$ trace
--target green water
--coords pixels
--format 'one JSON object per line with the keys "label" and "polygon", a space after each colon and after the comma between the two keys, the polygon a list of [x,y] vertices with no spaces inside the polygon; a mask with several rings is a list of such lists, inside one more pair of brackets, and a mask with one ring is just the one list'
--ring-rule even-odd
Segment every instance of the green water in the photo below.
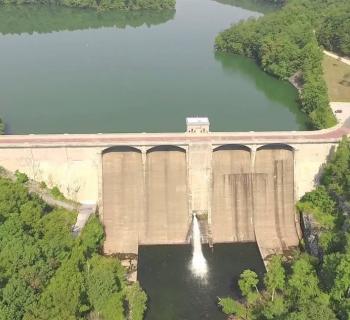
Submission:
{"label": "green water", "polygon": [[254,270],[261,278],[265,271],[256,243],[237,243],[233,244],[215,244],[213,250],[203,244],[203,253],[207,261],[208,269],[208,274],[205,280],[201,280],[193,276],[189,267],[192,254],[190,245],[156,246],[139,246],[138,278],[142,286],[146,291],[148,296],[148,308],[145,320],[224,320],[228,318],[217,308],[217,297],[224,297],[229,296],[237,298],[239,290],[237,285],[240,274],[246,269]]}
{"label": "green water", "polygon": [[[0,116],[7,122],[7,133],[60,133],[184,131],[186,116],[209,116],[212,131],[281,130],[296,130],[305,128],[305,119],[298,109],[296,101],[297,93],[289,84],[272,78],[259,69],[253,62],[241,57],[216,54],[213,48],[216,33],[241,20],[262,14],[252,10],[269,11],[270,7],[255,6],[255,1],[229,0],[224,3],[208,0],[178,0],[176,11],[123,13],[111,12],[100,14],[93,11],[51,7],[0,7]],[[241,5],[250,10],[227,4]]]}

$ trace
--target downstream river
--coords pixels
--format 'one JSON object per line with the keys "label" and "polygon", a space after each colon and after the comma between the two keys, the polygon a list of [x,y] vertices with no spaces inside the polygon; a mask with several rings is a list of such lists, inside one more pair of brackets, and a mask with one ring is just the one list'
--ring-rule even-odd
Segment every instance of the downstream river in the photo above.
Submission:
{"label": "downstream river", "polygon": [[186,116],[209,116],[212,131],[285,130],[297,130],[305,128],[305,118],[298,109],[296,91],[290,84],[274,79],[263,72],[250,60],[236,56],[215,53],[213,46],[215,37],[219,32],[240,20],[258,16],[272,8],[255,5],[254,1],[234,0],[177,0],[176,11],[120,13],[110,12],[99,14],[94,11],[63,8],[27,7],[1,7],[0,15],[0,116],[7,123],[7,134],[34,133],[148,132],[184,131]]}

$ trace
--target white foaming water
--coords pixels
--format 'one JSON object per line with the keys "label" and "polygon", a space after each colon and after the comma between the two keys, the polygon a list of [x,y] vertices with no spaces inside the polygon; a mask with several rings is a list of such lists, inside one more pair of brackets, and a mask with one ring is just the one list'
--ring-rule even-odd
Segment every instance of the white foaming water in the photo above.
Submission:
{"label": "white foaming water", "polygon": [[197,277],[204,279],[206,277],[208,270],[207,262],[204,256],[203,255],[201,241],[201,237],[199,225],[198,220],[195,214],[193,216],[192,243],[193,251],[192,255],[191,268],[192,273]]}

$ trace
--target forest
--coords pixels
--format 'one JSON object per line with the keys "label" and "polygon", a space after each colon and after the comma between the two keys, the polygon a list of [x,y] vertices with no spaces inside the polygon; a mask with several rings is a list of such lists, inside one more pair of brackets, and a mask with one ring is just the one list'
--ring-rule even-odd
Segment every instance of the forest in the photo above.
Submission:
{"label": "forest", "polygon": [[313,221],[312,228],[317,240],[317,253],[311,251],[307,240],[301,243],[301,248],[293,253],[292,260],[282,256],[274,256],[269,263],[268,271],[261,281],[256,274],[253,270],[246,270],[242,273],[238,282],[241,293],[241,298],[236,300],[230,297],[219,298],[219,305],[226,314],[233,314],[243,320],[267,319],[284,320],[332,320],[338,319],[345,320],[350,318],[350,165],[350,138],[343,138],[337,150],[324,168],[320,184],[316,189],[304,195],[297,205],[300,214],[306,217],[310,216]]}
{"label": "forest", "polygon": [[96,216],[92,216],[78,238],[73,236],[71,230],[76,218],[76,213],[57,208],[50,207],[34,194],[29,194],[25,184],[26,179],[18,179],[14,182],[0,177],[0,320],[63,320],[101,319],[110,320],[120,320],[127,319],[142,320],[146,304],[146,295],[137,283],[127,284],[125,271],[118,260],[113,257],[106,257],[100,254],[104,236],[103,228]]}
{"label": "forest", "polygon": [[143,25],[148,26],[158,25],[166,22],[174,18],[175,10],[163,10],[159,11],[151,10],[144,11],[138,10],[123,12],[116,10],[110,10],[101,12],[91,9],[81,9],[65,7],[49,6],[3,6],[0,11],[0,34],[18,34],[27,33],[31,34],[35,33],[47,33],[68,30],[70,31],[88,29],[96,29],[104,27],[113,27],[119,29],[124,29],[128,27],[136,28]]}
{"label": "forest", "polygon": [[217,50],[243,55],[256,60],[263,70],[278,78],[286,80],[293,76],[297,77],[300,84],[300,102],[302,111],[308,115],[310,129],[319,129],[333,126],[336,122],[330,108],[326,84],[323,78],[322,63],[323,56],[322,47],[336,52],[343,55],[349,54],[350,38],[349,34],[350,26],[350,2],[346,0],[288,0],[281,9],[259,18],[241,22],[224,31],[217,36],[215,44]]}
{"label": "forest", "polygon": [[174,9],[175,7],[176,0],[0,0],[0,5],[52,5],[69,7],[84,8],[93,8],[99,10],[107,10],[111,9],[122,10],[153,10]]}

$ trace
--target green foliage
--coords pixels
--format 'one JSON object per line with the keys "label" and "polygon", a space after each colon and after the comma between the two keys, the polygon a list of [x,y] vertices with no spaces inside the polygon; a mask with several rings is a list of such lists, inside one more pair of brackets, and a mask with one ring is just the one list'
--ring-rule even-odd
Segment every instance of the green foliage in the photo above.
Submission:
{"label": "green foliage", "polygon": [[86,252],[89,256],[99,250],[104,240],[104,231],[102,226],[97,216],[93,216],[89,219],[89,223],[85,226],[79,239],[77,240],[79,241],[81,246]]}
{"label": "green foliage", "polygon": [[[269,272],[265,275],[264,282],[267,291],[271,296],[271,300],[274,300],[274,298],[276,290],[278,290],[282,291],[285,285],[285,271],[282,265],[282,260],[280,256],[273,256],[270,262],[269,263]],[[276,308],[278,306],[277,305],[275,306],[270,306]]]}
{"label": "green foliage", "polygon": [[318,40],[325,48],[343,55],[350,56],[350,36],[349,32],[350,28],[350,14],[349,5],[342,4],[338,6],[327,12],[320,25],[317,31]]}
{"label": "green foliage", "polygon": [[57,186],[54,186],[50,191],[51,194],[55,199],[60,200],[64,200],[65,198],[63,194],[59,189]]}
{"label": "green foliage", "polygon": [[46,183],[43,181],[41,181],[39,185],[41,189],[46,189],[47,187]]}
{"label": "green foliage", "polygon": [[4,0],[0,1],[0,5],[3,4],[7,5],[12,4],[20,5],[27,4],[38,4],[55,5],[74,8],[91,8],[101,10],[115,9],[118,10],[154,10],[175,9],[175,0],[58,0],[54,1],[48,0],[40,1],[42,0]]}
{"label": "green foliage", "polygon": [[[350,3],[345,0],[289,0],[281,10],[256,19],[241,22],[224,31],[217,36],[215,44],[217,50],[236,53],[255,59],[265,71],[281,79],[287,79],[298,71],[302,73],[303,86],[300,95],[301,108],[308,116],[311,127],[317,129],[326,128],[335,125],[336,121],[334,116],[330,109],[326,84],[323,78],[322,64],[322,52],[318,45],[316,37],[320,38],[321,33],[315,34],[314,30],[318,28],[330,8],[337,8],[340,4],[350,12]],[[341,39],[349,39],[348,32]]]}
{"label": "green foliage", "polygon": [[130,319],[135,320],[142,320],[143,318],[144,312],[146,311],[146,307],[147,297],[144,291],[143,291],[138,283],[135,283],[130,286],[126,287],[126,300],[128,304],[129,314]]}
{"label": "green foliage", "polygon": [[257,285],[259,281],[257,274],[255,272],[248,269],[243,272],[240,276],[238,283],[243,296],[247,299],[248,304],[254,303],[258,298],[259,297],[259,293],[257,287]]}
{"label": "green foliage", "polygon": [[120,292],[123,288],[122,285],[124,284],[119,280],[125,278],[125,274],[124,270],[118,262],[114,259],[94,255],[92,258],[87,261],[86,271],[87,285],[87,291],[89,299],[94,307],[94,309],[100,312],[103,310],[108,299],[112,294]]}
{"label": "green foliage", "polygon": [[50,33],[55,31],[70,30],[68,31],[87,29],[94,29],[104,27],[112,27],[118,29],[123,29],[127,27],[135,28],[143,25],[150,26],[161,24],[174,18],[175,10],[149,10],[145,11],[137,10],[122,11],[114,10],[105,11],[89,10],[78,10],[74,8],[59,6],[23,6],[2,6],[0,12],[0,30],[1,34],[19,34],[26,33],[30,34],[37,33]]}
{"label": "green foliage", "polygon": [[322,179],[322,183],[330,192],[334,192],[339,195],[350,199],[350,155],[349,138],[344,137],[338,146],[337,151],[333,156],[330,162],[326,165],[324,169],[324,173]]}
{"label": "green foliage", "polygon": [[1,118],[0,119],[0,135],[4,134],[5,132],[5,124]]}
{"label": "green foliage", "polygon": [[240,318],[243,319],[245,319],[247,315],[247,311],[245,306],[242,304],[232,299],[232,298],[227,297],[225,298],[221,298],[218,303],[224,313],[228,315],[231,314],[235,315]]}
{"label": "green foliage", "polygon": [[27,175],[26,174],[21,172],[17,170],[15,172],[16,179],[18,180],[15,180],[19,183],[22,183],[23,184],[27,182],[29,180]]}
{"label": "green foliage", "polygon": [[[246,270],[242,273],[240,281],[240,286],[242,294],[246,299],[243,304],[230,298],[219,299],[219,305],[226,314],[234,314],[240,319],[281,319],[285,320],[290,319],[316,319],[323,319],[332,320],[337,318],[330,307],[330,296],[321,289],[315,268],[308,256],[303,255],[296,258],[291,267],[283,265],[280,257],[274,257],[270,263],[267,273],[265,274],[264,281],[266,288],[260,295],[256,292],[258,299],[251,299],[247,298],[253,291],[258,281],[251,270]],[[241,286],[242,278],[245,283]]]}
{"label": "green foliage", "polygon": [[[76,214],[62,209],[52,209],[40,199],[28,192],[23,184],[0,178],[0,320],[59,320],[63,319],[76,320],[87,318],[89,313],[97,312],[102,315],[104,320],[124,320],[127,313],[133,314],[131,319],[141,319],[145,308],[146,296],[137,283],[129,287],[125,280],[125,271],[117,259],[104,257],[98,254],[104,239],[103,227],[96,216],[91,217],[80,236],[76,238],[72,237],[71,228],[76,219]],[[130,309],[124,308],[127,303]]]}
{"label": "green foliage", "polygon": [[311,192],[306,193],[302,198],[297,204],[297,208],[298,208],[300,212],[308,213],[313,215],[317,221],[322,227],[329,228],[333,228],[335,223],[336,203],[331,197],[324,186],[319,186]]}

